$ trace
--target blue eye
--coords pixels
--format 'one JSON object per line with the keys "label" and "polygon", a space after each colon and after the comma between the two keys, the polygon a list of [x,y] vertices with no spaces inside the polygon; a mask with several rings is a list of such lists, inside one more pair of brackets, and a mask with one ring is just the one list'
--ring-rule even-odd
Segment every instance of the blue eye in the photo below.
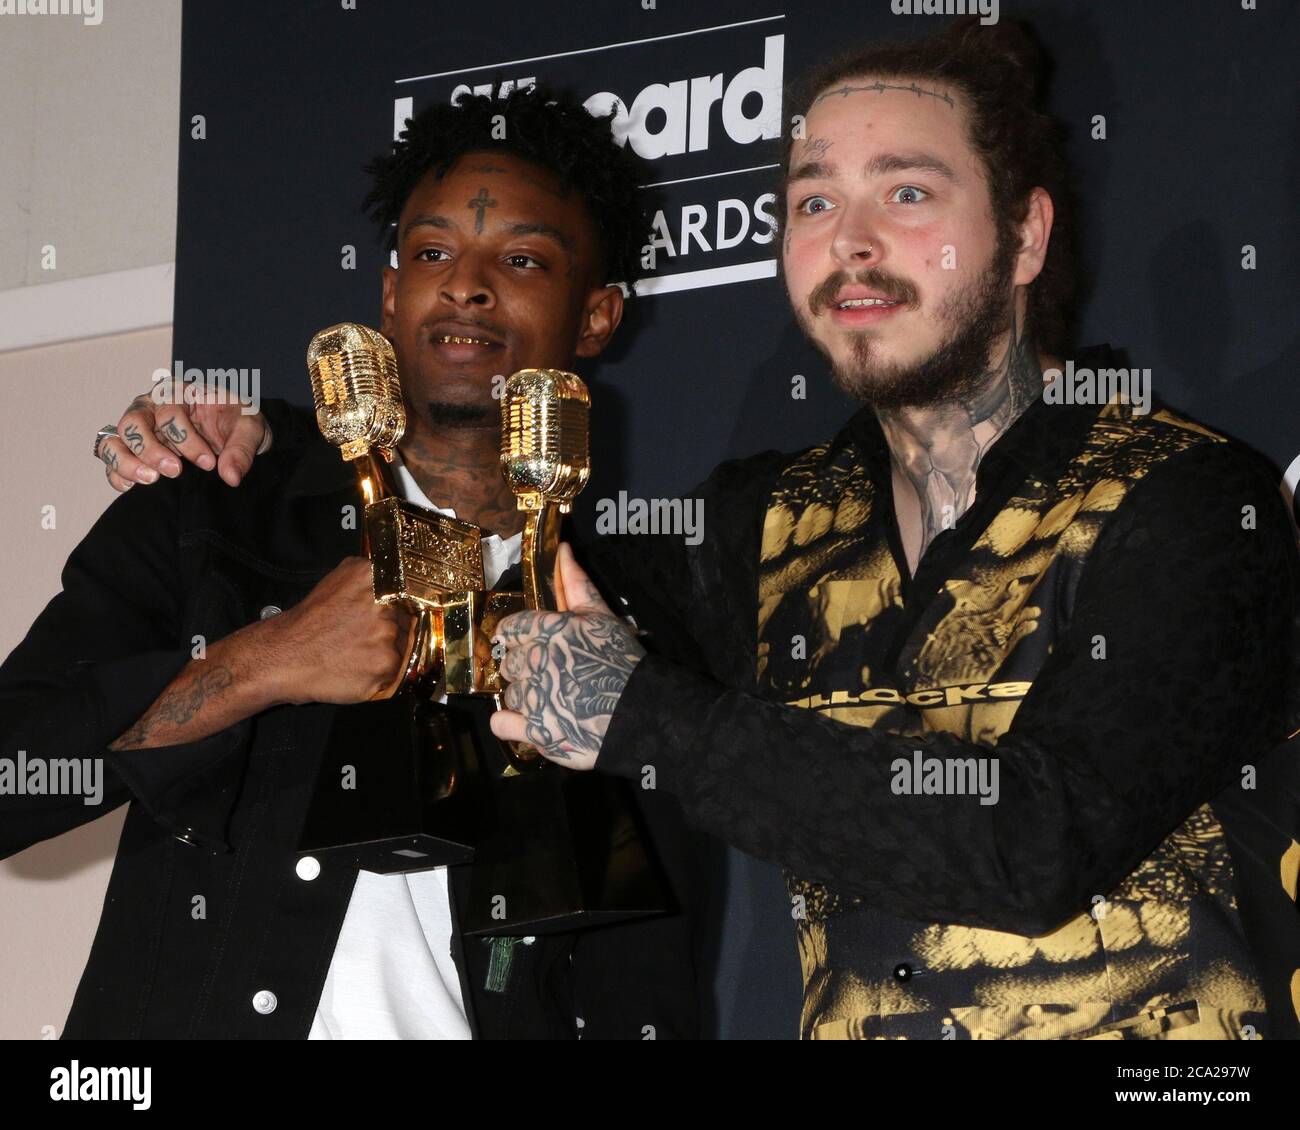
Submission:
{"label": "blue eye", "polygon": [[806,198],[799,203],[797,210],[805,214],[818,214],[823,211],[827,210],[827,208],[821,208],[811,212],[806,206],[815,201],[821,201],[830,208],[830,202],[823,196],[815,195]]}
{"label": "blue eye", "polygon": [[[900,186],[894,193],[895,198],[902,193],[909,193],[922,198],[928,198],[929,193],[914,186],[906,185],[908,186]],[[912,200],[898,200],[899,203],[919,203],[921,199],[914,199]]]}

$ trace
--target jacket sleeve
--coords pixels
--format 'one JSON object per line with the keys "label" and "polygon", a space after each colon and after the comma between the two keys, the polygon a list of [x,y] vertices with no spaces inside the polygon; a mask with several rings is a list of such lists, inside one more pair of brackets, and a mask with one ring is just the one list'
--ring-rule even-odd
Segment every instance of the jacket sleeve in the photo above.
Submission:
{"label": "jacket sleeve", "polygon": [[707,673],[728,685],[737,685],[752,668],[755,643],[755,614],[750,586],[758,557],[763,509],[777,473],[791,457],[776,451],[766,451],[752,457],[722,463],[688,496],[699,501],[702,526],[708,529],[708,553],[687,544],[681,536],[651,535],[607,535],[594,538],[582,555],[583,564],[618,614],[631,617],[650,653]]}
{"label": "jacket sleeve", "polygon": [[260,408],[272,432],[272,447],[278,450],[300,447],[306,439],[319,435],[312,410],[280,398],[267,398],[261,401]]}
{"label": "jacket sleeve", "polygon": [[[190,659],[193,642],[182,634],[183,602],[194,580],[180,575],[176,517],[193,475],[130,491],[114,501],[71,555],[62,573],[62,587],[0,668],[0,772],[11,769],[10,787],[0,789],[0,858],[89,821],[132,798],[172,832],[214,849],[225,848],[224,826],[234,799],[234,787],[225,771],[231,758],[245,752],[251,738],[251,719],[193,743],[111,752],[107,747],[137,720]],[[77,780],[58,768],[74,760],[82,764],[82,786],[73,793],[66,785]]]}
{"label": "jacket sleeve", "polygon": [[[811,711],[767,702],[650,654],[634,670],[606,735],[597,768],[629,777],[654,764],[658,786],[676,792],[689,819],[733,845],[899,915],[1040,936],[1111,890],[1195,809],[1236,780],[1243,763],[1279,738],[1291,635],[1300,587],[1295,538],[1272,474],[1254,457],[1217,443],[1193,449],[1151,471],[1108,522],[1083,569],[1070,624],[997,745],[974,744],[940,732],[917,737],[878,732],[825,718]],[[898,795],[891,789],[895,759],[910,760],[917,749],[927,758],[997,758],[1000,789],[993,805],[972,796]],[[1098,636],[1105,638],[1105,658],[1094,658]]]}

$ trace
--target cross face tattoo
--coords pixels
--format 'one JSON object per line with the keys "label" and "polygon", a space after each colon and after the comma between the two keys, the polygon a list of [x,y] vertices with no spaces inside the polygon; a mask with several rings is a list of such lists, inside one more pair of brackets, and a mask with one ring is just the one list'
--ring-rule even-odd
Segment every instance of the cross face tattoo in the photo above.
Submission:
{"label": "cross face tattoo", "polygon": [[483,231],[485,208],[497,206],[497,201],[488,197],[488,191],[485,186],[480,188],[476,197],[466,203],[469,208],[477,210],[475,225],[475,233],[480,235]]}

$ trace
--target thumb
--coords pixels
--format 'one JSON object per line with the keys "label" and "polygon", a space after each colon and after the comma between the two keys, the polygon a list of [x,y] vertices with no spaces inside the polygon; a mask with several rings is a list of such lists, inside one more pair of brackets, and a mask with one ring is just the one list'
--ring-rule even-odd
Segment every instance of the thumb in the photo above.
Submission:
{"label": "thumb", "polygon": [[563,595],[569,611],[578,613],[585,612],[594,612],[612,615],[611,611],[586,573],[577,563],[569,543],[562,542],[557,553],[557,569],[562,585]]}
{"label": "thumb", "polygon": [[235,423],[219,456],[217,470],[222,479],[230,486],[237,486],[251,466],[263,437],[262,416],[258,414],[251,416],[241,415]]}

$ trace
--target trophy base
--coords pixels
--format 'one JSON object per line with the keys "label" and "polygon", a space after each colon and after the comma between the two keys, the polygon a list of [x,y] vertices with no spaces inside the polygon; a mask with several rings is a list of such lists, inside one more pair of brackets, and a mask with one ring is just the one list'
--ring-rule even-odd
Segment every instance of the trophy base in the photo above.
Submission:
{"label": "trophy base", "polygon": [[325,856],[355,863],[359,868],[382,874],[414,872],[472,860],[479,837],[487,783],[480,765],[473,719],[451,712],[407,690],[389,699],[343,706],[337,710],[300,841],[299,855]]}
{"label": "trophy base", "polygon": [[462,933],[469,936],[523,936],[567,932],[662,913],[667,909],[666,888],[646,850],[624,784],[595,773],[578,773],[544,762],[521,773],[488,728],[494,704],[485,696],[451,695],[445,707],[406,690],[389,699],[340,707],[336,713],[298,849],[300,855],[332,858],[378,874],[414,873],[446,865],[471,863],[467,897],[458,914]]}
{"label": "trophy base", "polygon": [[644,847],[628,798],[622,795],[620,783],[594,773],[578,773],[548,764],[531,773],[499,780],[493,790],[491,819],[475,854],[468,900],[460,915],[461,932],[468,936],[521,936],[569,932],[662,913],[668,908],[665,888]]}

